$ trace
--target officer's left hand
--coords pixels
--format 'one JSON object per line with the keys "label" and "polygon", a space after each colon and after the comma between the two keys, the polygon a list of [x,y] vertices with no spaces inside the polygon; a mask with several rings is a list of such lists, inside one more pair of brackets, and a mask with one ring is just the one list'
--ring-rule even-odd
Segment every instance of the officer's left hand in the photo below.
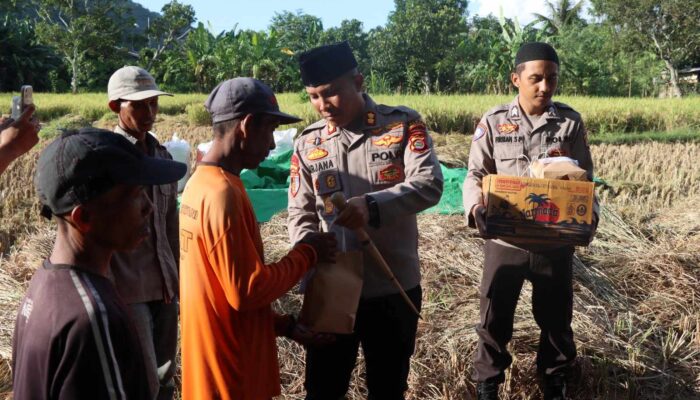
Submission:
{"label": "officer's left hand", "polygon": [[357,196],[349,199],[345,208],[337,217],[334,223],[350,229],[354,229],[363,228],[369,221],[369,212],[366,200],[364,196]]}

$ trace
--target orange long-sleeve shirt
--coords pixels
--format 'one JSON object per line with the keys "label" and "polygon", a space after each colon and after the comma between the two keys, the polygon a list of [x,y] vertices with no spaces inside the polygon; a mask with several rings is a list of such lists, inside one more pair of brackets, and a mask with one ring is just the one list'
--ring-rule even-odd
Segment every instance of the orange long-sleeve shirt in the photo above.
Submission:
{"label": "orange long-sleeve shirt", "polygon": [[185,188],[180,211],[180,300],[182,349],[182,395],[184,400],[203,399],[267,400],[280,394],[280,380],[274,329],[275,317],[270,304],[290,289],[316,260],[315,251],[309,245],[299,244],[277,263],[265,265],[262,241],[250,201],[239,177],[229,173],[217,166],[199,165]]}

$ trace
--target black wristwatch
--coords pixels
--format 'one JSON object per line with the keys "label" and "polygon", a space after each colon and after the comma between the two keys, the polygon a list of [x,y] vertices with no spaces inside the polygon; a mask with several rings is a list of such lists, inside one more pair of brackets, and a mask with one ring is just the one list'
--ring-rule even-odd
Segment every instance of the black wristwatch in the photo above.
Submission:
{"label": "black wristwatch", "polygon": [[374,228],[379,228],[380,223],[380,219],[378,205],[377,201],[373,197],[369,195],[365,195],[365,199],[367,204],[369,215],[369,220],[368,224]]}

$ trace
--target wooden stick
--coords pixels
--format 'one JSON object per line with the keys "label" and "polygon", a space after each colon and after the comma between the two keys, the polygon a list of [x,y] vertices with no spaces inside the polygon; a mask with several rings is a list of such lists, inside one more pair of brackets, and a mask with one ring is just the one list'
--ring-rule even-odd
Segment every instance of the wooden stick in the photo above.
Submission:
{"label": "wooden stick", "polygon": [[[399,289],[399,293],[406,303],[421,320],[422,318],[420,313],[401,285],[398,281],[383,257],[367,233],[363,228],[359,228],[355,230],[355,232],[363,247],[368,251],[371,256],[379,265],[383,271],[394,285]],[[341,211],[346,208],[347,204],[344,194],[341,192],[336,192],[331,197],[331,202]]]}

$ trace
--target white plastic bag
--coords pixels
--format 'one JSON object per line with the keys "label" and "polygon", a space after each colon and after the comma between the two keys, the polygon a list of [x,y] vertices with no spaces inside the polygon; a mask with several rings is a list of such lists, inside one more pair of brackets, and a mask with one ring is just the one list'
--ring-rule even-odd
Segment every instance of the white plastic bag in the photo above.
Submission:
{"label": "white plastic bag", "polygon": [[183,163],[187,166],[187,172],[178,182],[178,192],[182,192],[189,177],[191,172],[190,163],[190,151],[191,147],[187,141],[178,137],[176,132],[174,133],[171,140],[162,144],[172,156],[174,160]]}
{"label": "white plastic bag", "polygon": [[282,131],[274,131],[274,139],[276,147],[275,149],[271,151],[268,157],[272,157],[285,152],[293,149],[293,139],[296,134],[297,130],[296,128],[292,128]]}

